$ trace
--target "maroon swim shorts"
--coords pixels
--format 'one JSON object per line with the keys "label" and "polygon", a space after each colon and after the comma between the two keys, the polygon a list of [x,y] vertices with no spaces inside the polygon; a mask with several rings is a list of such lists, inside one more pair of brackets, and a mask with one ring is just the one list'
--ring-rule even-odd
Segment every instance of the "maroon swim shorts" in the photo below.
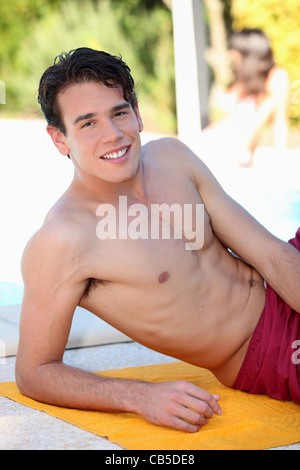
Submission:
{"label": "maroon swim shorts", "polygon": [[[282,300],[270,286],[267,286],[265,307],[255,331],[251,339],[250,344],[243,363],[233,388],[245,391],[252,394],[263,394],[281,400],[291,400],[296,403],[300,403],[300,314],[295,311]],[[288,241],[300,251],[300,228],[299,228],[294,239]]]}

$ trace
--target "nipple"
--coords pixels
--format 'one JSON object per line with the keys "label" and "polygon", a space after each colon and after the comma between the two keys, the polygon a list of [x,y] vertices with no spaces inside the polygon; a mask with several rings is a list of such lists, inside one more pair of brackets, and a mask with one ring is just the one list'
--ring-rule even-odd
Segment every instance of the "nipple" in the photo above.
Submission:
{"label": "nipple", "polygon": [[159,279],[158,277],[159,283],[166,283],[164,282],[168,281],[169,277],[170,277],[169,273],[165,271],[166,272],[162,272],[159,277]]}

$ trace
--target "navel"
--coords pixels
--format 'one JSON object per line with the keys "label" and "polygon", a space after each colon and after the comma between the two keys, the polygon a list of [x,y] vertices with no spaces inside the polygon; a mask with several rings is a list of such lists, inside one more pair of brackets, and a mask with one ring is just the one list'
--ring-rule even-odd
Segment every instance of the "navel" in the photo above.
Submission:
{"label": "navel", "polygon": [[166,272],[162,272],[159,277],[158,279],[159,283],[162,283],[167,282],[170,276],[168,272],[164,271]]}

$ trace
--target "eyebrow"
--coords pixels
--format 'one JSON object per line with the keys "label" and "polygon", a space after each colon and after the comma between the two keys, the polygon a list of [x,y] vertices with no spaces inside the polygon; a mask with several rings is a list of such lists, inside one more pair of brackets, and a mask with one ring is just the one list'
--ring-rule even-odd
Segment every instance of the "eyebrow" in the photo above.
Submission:
{"label": "eyebrow", "polygon": [[[79,116],[74,120],[73,124],[74,126],[80,122],[86,120],[94,118],[99,114],[96,113],[87,113],[87,114]],[[114,106],[111,110],[111,112],[117,112],[123,109],[126,109],[130,107],[130,104],[126,102],[122,103],[122,104]]]}
{"label": "eyebrow", "polygon": [[97,116],[97,113],[90,113],[83,115],[79,116],[74,120],[73,124],[74,126],[80,122],[86,120],[93,118]]}

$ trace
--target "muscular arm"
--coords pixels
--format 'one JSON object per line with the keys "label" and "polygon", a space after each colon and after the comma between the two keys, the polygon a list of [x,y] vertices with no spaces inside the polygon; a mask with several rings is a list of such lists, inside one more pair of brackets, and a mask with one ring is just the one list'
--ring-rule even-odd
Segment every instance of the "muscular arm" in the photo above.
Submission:
{"label": "muscular arm", "polygon": [[223,203],[219,203],[219,209],[224,211],[216,222],[215,219],[216,214],[212,211],[214,215],[212,224],[216,234],[223,243],[256,269],[259,273],[276,292],[280,295],[283,300],[295,310],[300,312],[300,253],[295,247],[277,238],[271,234],[235,202],[225,195]]}
{"label": "muscular arm", "polygon": [[102,377],[68,365],[63,362],[63,356],[71,326],[74,311],[85,289],[85,279],[89,277],[85,272],[83,249],[78,249],[77,230],[63,230],[52,227],[43,229],[33,237],[25,251],[23,259],[23,273],[25,287],[20,326],[20,341],[16,364],[16,380],[21,393],[39,401],[59,406],[102,411],[120,411],[135,412],[143,416],[152,423],[169,426],[188,432],[195,432],[215,413],[221,413],[216,397],[193,385],[185,382],[170,382],[154,384],[141,381]]}
{"label": "muscular arm", "polygon": [[245,210],[225,193],[214,179],[205,169],[205,175],[200,182],[200,191],[211,219],[213,229],[218,238],[229,248],[254,267],[267,282],[283,299],[289,305],[298,312],[300,311],[300,253],[296,248],[287,243],[280,240],[274,236],[261,225]]}
{"label": "muscular arm", "polygon": [[212,227],[215,234],[224,245],[238,255],[257,270],[260,274],[283,299],[289,305],[298,312],[300,312],[300,252],[290,244],[282,241],[274,236],[259,223],[235,201],[227,195],[209,170],[198,157],[194,156],[186,147],[179,143],[176,150],[182,154],[186,166],[190,163],[191,176],[194,180],[209,215]]}

